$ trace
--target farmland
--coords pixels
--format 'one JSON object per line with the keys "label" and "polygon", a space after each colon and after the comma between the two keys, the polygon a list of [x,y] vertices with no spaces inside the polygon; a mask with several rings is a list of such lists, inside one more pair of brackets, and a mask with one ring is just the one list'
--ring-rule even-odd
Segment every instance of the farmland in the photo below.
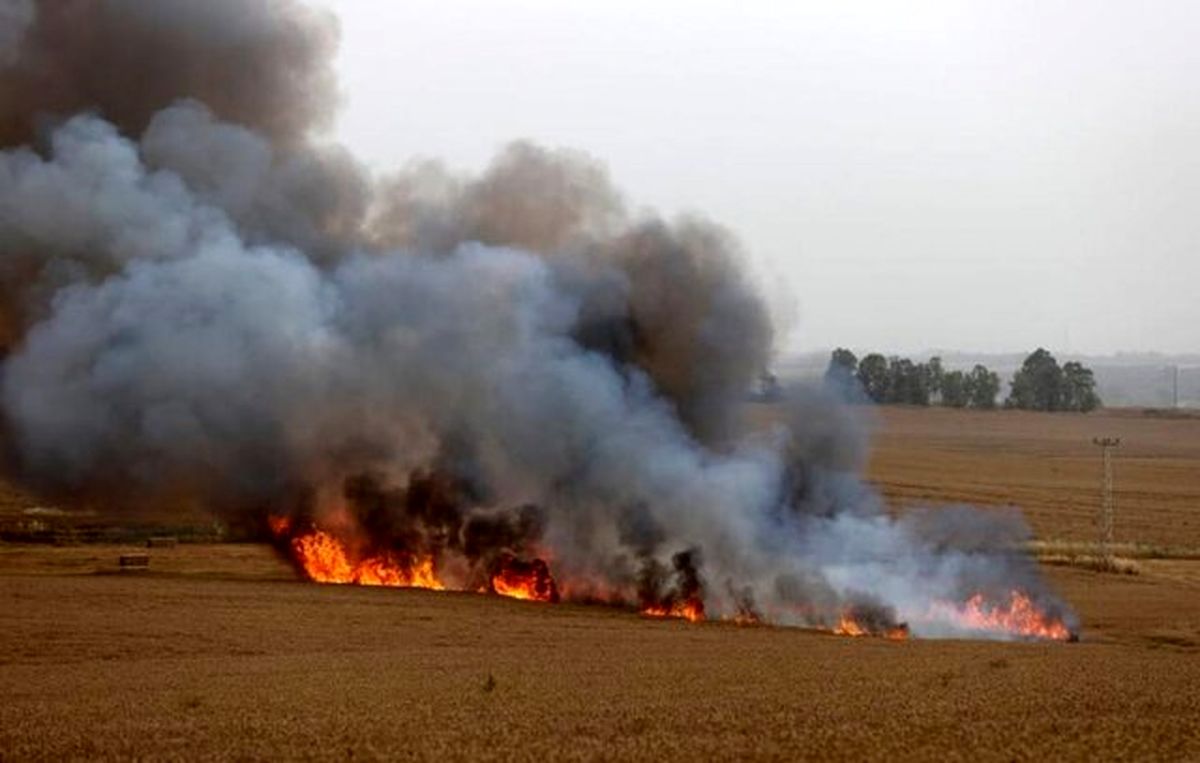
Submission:
{"label": "farmland", "polygon": [[895,505],[914,505],[962,502],[983,506],[1013,505],[1025,512],[1037,538],[1043,541],[1094,542],[1098,536],[1097,513],[1100,497],[1101,453],[1092,441],[1093,437],[1121,437],[1114,464],[1117,507],[1114,537],[1117,542],[1154,546],[1177,553],[1200,552],[1200,415],[1132,410],[1102,411],[1091,414],[1049,414],[1018,411],[960,411],[938,408],[874,408],[875,432],[869,476]]}
{"label": "farmland", "polygon": [[1077,758],[1193,759],[1200,754],[1200,564],[1184,551],[1200,545],[1197,467],[1200,462],[1200,421],[1115,414],[1082,417],[887,409],[879,411],[869,477],[900,505],[968,501],[985,505],[1023,504],[1039,540],[1088,542],[1093,539],[1098,460],[1091,436],[1120,435],[1118,541],[1141,544],[1137,575],[1105,574],[1070,566],[1046,566],[1046,574],[1081,615],[1083,639],[1077,644],[852,639],[804,630],[648,619],[610,608],[521,602],[480,595],[303,584],[265,545],[191,544],[150,550],[149,571],[118,573],[118,554],[148,549],[107,545],[0,545],[0,758],[318,758],[323,759],[636,758],[865,758],[1002,760]]}

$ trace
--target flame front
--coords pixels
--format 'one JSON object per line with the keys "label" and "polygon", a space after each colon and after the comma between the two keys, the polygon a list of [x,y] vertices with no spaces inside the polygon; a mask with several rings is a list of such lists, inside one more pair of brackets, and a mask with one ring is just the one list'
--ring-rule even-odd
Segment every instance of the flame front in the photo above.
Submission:
{"label": "flame front", "polygon": [[560,599],[556,584],[549,572],[548,566],[541,558],[526,562],[506,555],[500,559],[500,568],[491,578],[492,591],[499,595],[517,599],[548,602],[556,602]]}
{"label": "flame front", "polygon": [[909,632],[907,625],[903,623],[878,630],[873,630],[858,621],[848,612],[842,614],[837,625],[833,629],[834,634],[853,637],[863,637],[867,636],[882,637],[891,640],[904,640],[908,638]]}
{"label": "flame front", "polygon": [[[429,555],[410,555],[387,552],[361,555],[338,537],[323,529],[298,530],[290,517],[268,517],[268,527],[285,545],[294,561],[308,579],[321,583],[418,588],[440,590],[447,588],[436,572],[434,558]],[[949,624],[957,631],[1013,637],[1069,641],[1077,637],[1062,619],[1046,613],[1025,593],[1015,589],[999,600],[977,593],[962,602],[936,601],[918,621]],[[517,599],[544,602],[559,602],[560,592],[543,559],[524,560],[505,554],[498,559],[489,580],[490,586],[471,589]],[[841,613],[836,625],[829,629],[835,634],[852,637],[872,636],[902,641],[910,636],[908,627],[905,623],[877,624],[872,619],[857,616],[852,608]],[[695,623],[707,619],[703,601],[698,595],[666,601],[644,603],[640,611],[643,616],[659,618],[680,618]],[[576,582],[565,595],[573,600],[596,600],[593,590],[605,590]],[[729,619],[739,624],[761,622],[757,615],[738,615]],[[620,601],[621,597],[614,591],[608,591],[605,600]]]}
{"label": "flame front", "polygon": [[492,580],[493,591],[499,595],[523,600],[550,601],[548,593],[538,591],[534,581],[525,578],[502,574],[498,574]]}
{"label": "flame front", "polygon": [[435,574],[432,557],[418,558],[408,564],[391,555],[377,555],[354,560],[343,543],[328,533],[317,529],[291,539],[290,547],[295,560],[311,580],[322,583],[350,584],[374,586],[405,587],[441,590],[445,587]]}
{"label": "flame front", "polygon": [[844,614],[840,619],[838,625],[834,628],[833,632],[840,635],[856,637],[869,635],[867,630],[860,625],[848,615]]}
{"label": "flame front", "polygon": [[942,602],[934,605],[931,619],[948,621],[965,630],[1021,637],[1067,641],[1076,639],[1075,635],[1062,620],[1051,616],[1042,610],[1023,592],[1014,590],[1009,593],[1007,600],[996,602],[987,600],[983,594],[976,594],[960,604]]}
{"label": "flame front", "polygon": [[643,608],[641,614],[648,617],[677,618],[685,619],[691,622],[703,621],[705,617],[703,602],[697,599],[688,599],[674,602],[669,605],[654,605]]}

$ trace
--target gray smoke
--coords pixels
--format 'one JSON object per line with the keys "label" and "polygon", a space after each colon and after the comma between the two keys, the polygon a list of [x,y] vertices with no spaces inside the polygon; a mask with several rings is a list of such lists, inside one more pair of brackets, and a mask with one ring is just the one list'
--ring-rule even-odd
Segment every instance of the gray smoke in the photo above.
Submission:
{"label": "gray smoke", "polygon": [[126,134],[139,134],[159,110],[179,98],[201,100],[221,118],[246,126],[282,143],[303,140],[311,128],[328,124],[336,96],[336,83],[330,63],[339,36],[334,18],[292,0],[153,0],[5,0],[0,17],[0,51],[9,51],[0,77],[0,145],[15,145],[35,140],[40,123],[95,109]]}
{"label": "gray smoke", "polygon": [[32,0],[0,0],[0,66],[9,66],[18,59],[20,47],[34,18],[34,8]]}
{"label": "gray smoke", "polygon": [[480,177],[454,177],[430,161],[376,181],[343,150],[313,137],[328,119],[333,23],[316,13],[282,0],[145,3],[77,0],[18,5],[17,53],[0,73],[0,135],[14,147],[0,153],[0,303],[8,347],[0,390],[6,431],[18,477],[50,495],[92,497],[125,507],[200,504],[227,518],[355,512],[377,545],[438,553],[443,576],[465,586],[479,559],[536,553],[547,559],[567,598],[635,591],[644,602],[699,597],[707,613],[831,627],[846,613],[880,632],[905,620],[918,635],[970,634],[952,608],[978,593],[997,603],[1019,590],[1052,616],[1074,622],[1019,548],[1028,533],[1019,517],[961,509],[891,517],[861,475],[867,437],[852,411],[821,390],[792,390],[785,415],[771,427],[747,427],[742,399],[769,361],[771,326],[730,235],[700,218],[670,222],[629,212],[599,164],[584,155],[513,143]]}

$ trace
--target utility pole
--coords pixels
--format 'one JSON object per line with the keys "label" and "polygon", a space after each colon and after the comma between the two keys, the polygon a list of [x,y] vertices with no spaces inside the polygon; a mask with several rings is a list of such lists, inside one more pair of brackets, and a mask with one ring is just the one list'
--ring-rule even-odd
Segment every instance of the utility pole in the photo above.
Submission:
{"label": "utility pole", "polygon": [[1173,400],[1172,409],[1178,409],[1178,392],[1179,370],[1178,364],[1173,367]]}
{"label": "utility pole", "polygon": [[1115,505],[1115,499],[1113,489],[1112,452],[1120,443],[1120,438],[1103,437],[1093,439],[1093,443],[1102,448],[1103,471],[1102,482],[1102,499],[1100,521],[1100,552],[1103,559],[1109,563],[1113,562],[1112,551]]}

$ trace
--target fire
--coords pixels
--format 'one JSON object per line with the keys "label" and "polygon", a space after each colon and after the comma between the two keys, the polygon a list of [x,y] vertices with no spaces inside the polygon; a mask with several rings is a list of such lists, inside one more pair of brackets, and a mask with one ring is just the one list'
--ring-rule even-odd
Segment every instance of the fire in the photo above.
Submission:
{"label": "fire", "polygon": [[[291,517],[272,516],[267,520],[270,531],[283,541],[301,572],[313,582],[444,590],[446,586],[436,573],[434,556],[383,552],[362,555],[333,533],[317,528],[299,530]],[[922,621],[949,623],[961,631],[1030,638],[1068,641],[1077,637],[1061,619],[1045,613],[1025,592],[1014,590],[998,600],[978,593],[961,602],[940,601],[931,606]],[[470,590],[536,602],[558,602],[561,596],[575,600],[629,601],[593,581],[568,581],[563,595],[543,558],[524,559],[505,553],[495,559],[485,583]],[[869,636],[902,641],[910,636],[908,625],[869,617],[850,607],[841,613],[832,633],[852,637]],[[645,617],[683,619],[694,623],[707,619],[703,600],[696,594],[643,603],[640,613]],[[758,614],[741,612],[726,619],[741,625],[764,622]]]}
{"label": "fire", "polygon": [[500,559],[498,571],[491,577],[491,588],[496,594],[518,599],[548,602],[558,602],[559,592],[546,564],[541,558],[526,562],[515,558],[510,555],[505,555]]}
{"label": "fire", "polygon": [[703,602],[697,599],[688,599],[674,602],[668,605],[664,604],[647,606],[641,610],[642,616],[668,618],[679,618],[694,622],[704,621],[705,617]]}
{"label": "fire", "polygon": [[290,545],[294,558],[309,578],[315,582],[359,585],[420,588],[442,590],[444,586],[437,577],[430,557],[419,558],[407,564],[392,555],[371,556],[356,560],[351,557],[343,543],[328,533],[318,529],[293,538]]}
{"label": "fire", "polygon": [[1012,635],[1021,637],[1067,641],[1074,640],[1075,636],[1062,620],[1051,617],[1037,607],[1031,599],[1021,591],[1012,590],[1006,601],[990,602],[981,594],[976,594],[961,604],[941,603],[935,606],[934,619],[951,620],[961,628],[969,630]]}
{"label": "fire", "polygon": [[872,630],[859,622],[849,613],[842,613],[838,623],[833,629],[834,634],[853,637],[861,637],[868,636],[881,637],[891,640],[904,640],[908,638],[909,632],[907,625],[902,623],[879,630]]}
{"label": "fire", "polygon": [[868,631],[847,615],[844,614],[840,619],[839,623],[834,629],[834,633],[853,637],[864,636],[868,635]]}
{"label": "fire", "polygon": [[272,533],[277,537],[283,536],[289,532],[291,527],[291,521],[290,517],[284,516],[278,516],[272,515],[267,518],[268,525]]}

